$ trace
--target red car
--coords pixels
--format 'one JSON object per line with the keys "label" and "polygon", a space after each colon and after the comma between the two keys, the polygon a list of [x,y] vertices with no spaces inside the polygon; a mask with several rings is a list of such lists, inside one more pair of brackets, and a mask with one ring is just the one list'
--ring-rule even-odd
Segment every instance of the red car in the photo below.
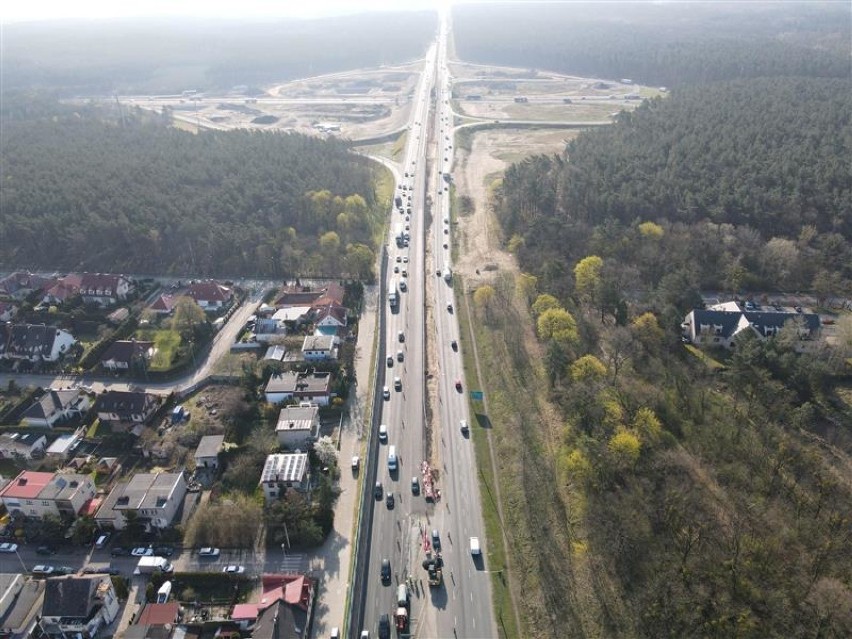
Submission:
{"label": "red car", "polygon": [[462,392],[462,383],[460,379],[457,379],[455,383],[455,387],[458,392]]}

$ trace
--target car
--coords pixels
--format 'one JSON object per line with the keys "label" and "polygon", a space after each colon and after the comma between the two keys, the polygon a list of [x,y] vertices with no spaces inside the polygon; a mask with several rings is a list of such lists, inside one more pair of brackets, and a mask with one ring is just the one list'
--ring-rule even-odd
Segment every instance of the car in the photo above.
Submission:
{"label": "car", "polygon": [[383,495],[383,487],[381,483],[382,482],[376,482],[374,489],[374,497],[377,499],[381,499]]}
{"label": "car", "polygon": [[391,567],[389,559],[383,558],[381,564],[381,579],[383,583],[391,581]]}
{"label": "car", "polygon": [[107,566],[86,566],[82,571],[83,574],[108,574],[113,576],[117,576],[121,574],[121,570]]}
{"label": "car", "polygon": [[398,334],[398,340],[400,343],[404,343],[405,341],[405,335],[403,331],[399,331]]}
{"label": "car", "polygon": [[45,556],[48,555],[52,555],[56,553],[56,550],[52,547],[43,545],[36,548],[36,554]]}
{"label": "car", "polygon": [[385,443],[387,442],[388,436],[387,426],[385,424],[381,424],[379,428],[378,435],[380,442]]}
{"label": "car", "polygon": [[396,262],[399,263],[401,262],[401,257],[402,256],[398,255],[396,257]]}
{"label": "car", "polygon": [[130,555],[130,549],[123,547],[113,547],[110,552],[111,556],[115,557],[120,556],[126,556]]}
{"label": "car", "polygon": [[172,557],[175,551],[174,547],[165,545],[161,545],[153,548],[155,556],[166,557]]}
{"label": "car", "polygon": [[402,350],[398,350],[397,353],[396,357],[398,362],[403,362],[404,360],[404,353]]}
{"label": "car", "polygon": [[401,272],[402,277],[408,277],[407,269],[403,268]]}
{"label": "car", "polygon": [[448,303],[447,306],[447,311],[450,313],[454,312],[453,311],[453,307],[452,303]]}
{"label": "car", "polygon": [[455,382],[455,387],[458,392],[462,392],[462,383],[460,379],[457,379]]}
{"label": "car", "polygon": [[221,572],[227,574],[243,574],[245,571],[245,567],[241,565],[229,565],[223,567]]}
{"label": "car", "polygon": [[389,400],[390,398],[390,391],[388,387],[384,385],[383,390],[383,396],[384,400]]}
{"label": "car", "polygon": [[353,471],[357,471],[359,469],[360,461],[359,457],[360,456],[356,455],[352,457],[351,463],[351,467]]}
{"label": "car", "polygon": [[448,243],[445,242],[443,245],[444,250],[445,249],[448,249]]}
{"label": "car", "polygon": [[418,495],[420,492],[420,487],[418,478],[415,476],[413,476],[411,482],[411,490],[413,495]]}
{"label": "car", "polygon": [[45,576],[52,575],[56,569],[52,566],[46,565],[37,565],[32,568],[31,573],[35,576]]}
{"label": "car", "polygon": [[441,271],[442,270],[438,269],[436,271],[436,276],[440,277],[441,275]]}
{"label": "car", "polygon": [[218,548],[208,547],[203,547],[198,551],[198,555],[202,557],[217,557],[220,555],[220,551]]}
{"label": "car", "polygon": [[408,256],[403,256],[403,263],[409,263],[409,259]]}
{"label": "car", "polygon": [[456,340],[452,340],[450,344],[453,351],[458,351],[458,344]]}
{"label": "car", "polygon": [[154,554],[153,548],[149,547],[138,547],[131,550],[131,555],[135,557],[142,557],[153,556]]}
{"label": "car", "polygon": [[360,639],[369,639],[369,631],[367,630],[362,630],[361,634],[360,635]]}
{"label": "car", "polygon": [[441,551],[441,540],[440,535],[438,529],[432,529],[431,534],[431,540],[433,548],[437,551]]}
{"label": "car", "polygon": [[54,576],[62,576],[74,574],[76,571],[73,567],[63,566],[61,567],[55,567],[51,574]]}
{"label": "car", "polygon": [[394,266],[394,273],[397,274],[398,274],[400,270],[399,267],[400,266]]}
{"label": "car", "polygon": [[2,543],[0,546],[0,553],[13,553],[17,551],[19,545],[12,543]]}
{"label": "car", "polygon": [[378,635],[379,639],[390,639],[391,635],[391,629],[389,617],[388,613],[383,613],[380,617],[378,625]]}
{"label": "car", "polygon": [[393,382],[395,391],[401,391],[402,389],[402,383],[400,378],[399,377],[395,377]]}
{"label": "car", "polygon": [[469,430],[469,428],[467,420],[463,419],[461,420],[460,421],[460,429],[463,434],[468,434]]}
{"label": "car", "polygon": [[395,500],[394,496],[392,492],[389,492],[386,497],[386,505],[388,509],[393,509],[395,505]]}
{"label": "car", "polygon": [[339,627],[332,627],[331,631],[329,635],[329,639],[341,639],[341,635]]}
{"label": "car", "polygon": [[392,367],[394,361],[392,356],[388,356],[386,360],[386,361],[388,367]]}
{"label": "car", "polygon": [[444,228],[443,231],[444,234],[447,235],[449,234],[449,230],[448,228]]}

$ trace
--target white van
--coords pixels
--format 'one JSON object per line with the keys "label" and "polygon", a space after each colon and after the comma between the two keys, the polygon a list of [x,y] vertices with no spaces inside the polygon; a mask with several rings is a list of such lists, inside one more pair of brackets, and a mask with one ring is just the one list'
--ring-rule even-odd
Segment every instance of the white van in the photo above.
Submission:
{"label": "white van", "polygon": [[481,549],[480,542],[478,537],[470,537],[470,551],[472,556],[479,556],[481,553]]}
{"label": "white van", "polygon": [[388,468],[391,472],[397,470],[397,458],[395,445],[390,445],[388,451]]}

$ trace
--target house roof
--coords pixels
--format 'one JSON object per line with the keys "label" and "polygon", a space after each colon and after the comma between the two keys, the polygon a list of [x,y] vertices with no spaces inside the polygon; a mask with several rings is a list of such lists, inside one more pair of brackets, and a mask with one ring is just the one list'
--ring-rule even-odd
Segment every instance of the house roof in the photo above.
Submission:
{"label": "house roof", "polygon": [[98,397],[96,404],[97,411],[122,415],[143,414],[155,397],[139,391],[122,391],[110,390]]}
{"label": "house roof", "polygon": [[43,290],[44,294],[61,302],[67,300],[76,295],[80,292],[81,277],[73,274],[62,278],[58,278],[45,284]]}
{"label": "house roof", "polygon": [[276,431],[284,431],[289,432],[303,430],[311,431],[318,418],[319,410],[319,406],[309,406],[305,407],[286,407],[281,409],[276,426]]}
{"label": "house roof", "polygon": [[106,578],[102,576],[67,576],[48,579],[45,591],[45,596],[42,611],[42,617],[60,617],[83,618],[88,617],[91,611],[94,597],[100,585]]}
{"label": "house roof", "polygon": [[303,394],[327,393],[329,391],[331,379],[331,374],[327,372],[298,373],[290,371],[282,373],[274,373],[270,378],[265,388],[265,393],[280,393]]}
{"label": "house roof", "polygon": [[286,353],[286,348],[282,345],[275,345],[269,347],[264,355],[263,359],[266,360],[282,361]]}
{"label": "house roof", "polygon": [[330,302],[329,304],[318,307],[314,306],[314,322],[318,323],[329,317],[333,318],[339,325],[345,325],[347,317],[348,309],[342,306]]}
{"label": "house roof", "polygon": [[224,302],[228,300],[232,297],[232,292],[230,288],[224,286],[213,280],[209,280],[201,282],[195,282],[188,287],[186,294],[197,302],[201,301],[212,302]]}
{"label": "house roof", "polygon": [[2,595],[7,595],[9,587],[13,584],[10,581],[20,579],[20,574],[0,574],[0,598],[10,602],[4,613],[0,615],[0,629],[10,630],[14,633],[23,631],[24,627],[33,616],[41,611],[40,601],[43,596],[45,588],[45,580],[28,579],[23,582],[22,587],[16,594],[7,598]]}
{"label": "house roof", "polygon": [[305,337],[303,342],[302,351],[325,350],[331,351],[334,346],[334,336],[328,335],[310,335]]}
{"label": "house roof", "polygon": [[10,498],[31,499],[36,498],[54,477],[54,473],[27,471],[22,471],[18,476],[3,488],[0,492],[0,498]]}
{"label": "house roof", "polygon": [[100,294],[107,295],[113,295],[122,281],[128,281],[123,275],[101,273],[84,273],[81,277],[80,287],[82,293],[89,295],[96,295]]}
{"label": "house roof", "polygon": [[49,279],[24,271],[18,271],[0,280],[0,293],[11,295],[22,289],[27,290],[39,290]]}
{"label": "house roof", "polygon": [[298,483],[302,481],[306,473],[308,457],[306,453],[294,453],[292,454],[270,454],[267,458],[261,476],[261,482],[291,482]]}
{"label": "house roof", "polygon": [[90,478],[86,475],[82,475],[74,473],[56,473],[39,494],[39,499],[50,499],[54,500],[63,499],[69,499],[86,484],[85,480]]}
{"label": "house roof", "polygon": [[173,309],[177,298],[173,295],[169,294],[162,294],[148,307],[154,310],[160,312],[170,313]]}
{"label": "house roof", "polygon": [[331,282],[321,291],[321,295],[315,300],[314,306],[333,304],[340,306],[342,306],[344,298],[345,290],[343,286],[336,282]]}
{"label": "house roof", "polygon": [[262,594],[259,607],[263,608],[279,600],[306,610],[310,599],[313,584],[310,578],[302,574],[268,574],[262,576]]}
{"label": "house roof", "polygon": [[39,419],[48,419],[58,412],[62,412],[68,409],[80,396],[80,390],[60,390],[48,389],[30,406],[22,413],[22,418]]}
{"label": "house roof", "polygon": [[75,443],[80,440],[80,434],[76,433],[65,433],[58,436],[47,448],[45,452],[49,455],[65,455]]}
{"label": "house roof", "polygon": [[62,331],[54,327],[45,325],[17,324],[12,324],[8,333],[8,338],[5,343],[5,354],[29,357],[50,355],[56,336]]}
{"label": "house roof", "polygon": [[179,612],[179,604],[175,602],[167,603],[150,603],[145,606],[136,622],[136,625],[159,625],[172,624],[176,622]]}
{"label": "house roof", "polygon": [[112,343],[99,360],[103,363],[109,361],[123,362],[129,364],[133,361],[149,356],[149,352],[154,347],[154,342],[150,341],[130,340],[120,340]]}
{"label": "house roof", "polygon": [[265,390],[268,393],[291,393],[295,391],[296,385],[299,377],[298,373],[291,371],[279,373],[273,373],[267,383]]}
{"label": "house roof", "polygon": [[258,605],[256,604],[245,603],[235,605],[231,614],[231,620],[253,620],[257,618],[258,614]]}
{"label": "house roof", "polygon": [[213,457],[217,456],[221,448],[225,438],[224,435],[209,435],[201,438],[195,453],[195,458],[209,457]]}
{"label": "house roof", "polygon": [[289,289],[285,289],[275,302],[275,306],[279,308],[298,306],[302,306],[310,308],[321,295],[322,291],[305,291],[294,287]]}
{"label": "house roof", "polygon": [[701,330],[701,326],[718,327],[720,336],[729,338],[745,328],[750,326],[761,336],[773,335],[784,326],[786,322],[799,319],[804,322],[804,326],[810,333],[818,330],[821,324],[819,316],[815,314],[768,311],[754,311],[695,309],[692,314],[695,323],[694,330],[698,334]]}
{"label": "house roof", "polygon": [[264,610],[259,614],[252,630],[252,639],[301,639],[301,633],[297,631],[293,611],[283,602],[279,601]]}
{"label": "house roof", "polygon": [[130,510],[163,508],[169,497],[183,477],[182,473],[136,473],[128,482],[117,484],[102,507],[114,510]]}
{"label": "house roof", "polygon": [[79,514],[84,516],[94,517],[103,501],[103,498],[99,497],[95,497],[91,499],[86,501],[81,508]]}
{"label": "house roof", "polygon": [[306,305],[296,305],[294,306],[289,306],[279,309],[272,315],[272,319],[279,322],[284,321],[296,321],[310,313],[311,307]]}

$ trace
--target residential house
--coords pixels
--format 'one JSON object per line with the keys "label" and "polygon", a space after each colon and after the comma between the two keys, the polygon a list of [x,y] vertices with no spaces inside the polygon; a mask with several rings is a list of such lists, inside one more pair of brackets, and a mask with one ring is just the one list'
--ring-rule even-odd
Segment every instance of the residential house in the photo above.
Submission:
{"label": "residential house", "polygon": [[217,469],[219,465],[218,455],[222,448],[224,441],[224,435],[209,435],[201,438],[194,456],[195,464],[196,468],[204,468]]}
{"label": "residential house", "polygon": [[59,305],[80,294],[80,289],[82,281],[82,276],[78,274],[69,274],[69,275],[51,280],[44,285],[42,289],[43,296],[41,301],[45,304],[54,305]]}
{"label": "residential house", "polygon": [[318,436],[320,423],[319,416],[319,407],[311,404],[304,404],[299,406],[286,407],[281,409],[276,427],[276,433],[280,445],[291,450],[305,450],[310,443],[316,440]]}
{"label": "residential house", "polygon": [[[31,636],[41,611],[46,584],[45,580],[31,579],[28,575],[17,573],[0,573],[0,636],[4,639],[25,639]],[[16,568],[9,565],[10,570]]]}
{"label": "residential house", "polygon": [[8,432],[0,434],[0,458],[30,460],[42,457],[47,444],[46,436],[42,434],[31,432]]}
{"label": "residential house", "polygon": [[292,608],[284,602],[279,600],[259,612],[251,632],[252,639],[303,639],[303,633],[297,627]]}
{"label": "residential house", "polygon": [[327,372],[308,372],[302,373],[292,372],[272,373],[265,388],[265,398],[267,402],[277,404],[285,401],[294,400],[308,402],[324,406],[328,406],[331,395],[331,374]]}
{"label": "residential house", "polygon": [[329,335],[337,335],[346,329],[348,321],[348,309],[342,306],[334,304],[329,304],[318,307],[312,309],[316,334]]}
{"label": "residential house", "polygon": [[302,349],[302,356],[305,361],[329,361],[337,358],[337,348],[335,344],[335,337],[331,335],[311,335],[304,338]]}
{"label": "residential house", "polygon": [[345,293],[344,287],[336,282],[330,282],[325,287],[320,290],[320,295],[314,300],[313,307],[317,308],[329,305],[334,305],[342,307]]}
{"label": "residential house", "polygon": [[753,310],[740,310],[736,304],[729,303],[706,309],[694,309],[687,315],[681,326],[684,337],[697,346],[716,346],[728,349],[734,348],[736,337],[750,332],[762,340],[773,337],[789,323],[795,326],[800,340],[796,348],[800,351],[809,350],[817,343],[821,325],[820,317],[816,314],[781,311]]}
{"label": "residential house", "polygon": [[64,472],[54,473],[23,471],[19,475],[0,491],[0,499],[10,513],[16,513],[33,518],[42,518],[46,516],[65,517],[78,517],[86,503],[96,495],[96,486],[89,475]]}
{"label": "residential house", "polygon": [[149,530],[155,528],[162,529],[171,525],[182,504],[187,491],[187,484],[183,473],[137,473],[129,481],[117,484],[102,503],[95,516],[98,526],[120,530],[125,528],[127,521],[127,514],[132,512]]}
{"label": "residential house", "polygon": [[60,434],[47,448],[44,453],[48,459],[55,459],[63,462],[67,460],[80,442],[85,434],[85,427],[80,427],[75,432]]}
{"label": "residential house", "polygon": [[8,322],[12,320],[16,314],[18,309],[18,306],[10,302],[4,301],[0,301],[0,322]]}
{"label": "residential house", "polygon": [[200,307],[206,311],[214,311],[219,310],[227,306],[233,297],[233,293],[231,289],[213,280],[191,283],[187,290],[186,294],[194,300]]}
{"label": "residential house", "polygon": [[131,339],[133,340],[121,340],[113,342],[101,357],[100,363],[103,368],[110,371],[127,371],[139,367],[145,367],[155,353],[154,342]]}
{"label": "residential house", "polygon": [[127,299],[132,290],[133,285],[130,279],[122,275],[99,273],[85,273],[81,275],[80,292],[85,303],[97,303],[102,306],[109,306]]}
{"label": "residential house", "polygon": [[342,305],[345,292],[343,286],[335,282],[331,282],[322,288],[314,290],[306,290],[300,287],[294,286],[284,288],[281,294],[275,302],[275,307],[280,308],[295,306],[299,306],[318,307],[330,304]]}
{"label": "residential house", "polygon": [[56,362],[67,353],[76,341],[72,335],[66,331],[48,325],[14,324],[4,324],[0,330],[0,358],[38,362]]}
{"label": "residential house", "polygon": [[267,456],[259,483],[267,500],[277,499],[284,495],[288,488],[302,491],[307,490],[309,480],[308,463],[308,453],[293,453],[291,454],[271,454]]}
{"label": "residential house", "polygon": [[58,423],[64,422],[82,415],[88,410],[90,405],[88,396],[77,389],[56,390],[48,389],[35,399],[34,403],[25,410],[21,419],[30,426],[51,428]]}
{"label": "residential house", "polygon": [[26,298],[35,291],[40,291],[49,279],[24,271],[18,271],[0,280],[0,295],[6,296],[18,300],[22,300]]}
{"label": "residential house", "polygon": [[124,632],[124,639],[166,639],[172,636],[172,630],[180,618],[180,606],[176,601],[167,603],[148,603],[141,611],[135,623]]}
{"label": "residential house", "polygon": [[177,298],[176,296],[169,294],[162,294],[147,308],[160,315],[168,315],[173,312]]}
{"label": "residential house", "polygon": [[49,637],[59,639],[74,637],[78,639],[91,639],[98,636],[99,632],[111,624],[119,614],[120,606],[111,578],[107,575],[94,575],[92,576],[72,576],[56,577],[47,579],[41,618],[39,625],[42,631]]}
{"label": "residential house", "polygon": [[103,422],[108,422],[112,424],[144,424],[152,416],[159,406],[159,401],[156,396],[139,391],[111,391],[106,392],[98,397],[95,405],[98,417]]}
{"label": "residential house", "polygon": [[275,325],[275,334],[281,334],[294,331],[309,321],[311,312],[310,306],[289,306],[276,310],[270,319]]}

